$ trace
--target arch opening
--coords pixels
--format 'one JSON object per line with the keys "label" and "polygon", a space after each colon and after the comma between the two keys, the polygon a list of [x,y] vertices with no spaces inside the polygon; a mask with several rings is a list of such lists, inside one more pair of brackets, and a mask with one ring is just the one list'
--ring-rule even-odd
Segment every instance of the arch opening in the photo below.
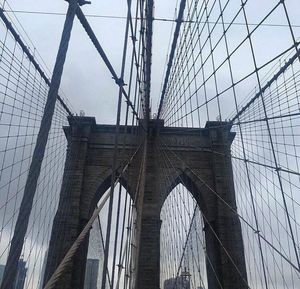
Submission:
{"label": "arch opening", "polygon": [[[109,242],[108,261],[106,275],[106,288],[109,288],[112,283],[116,284],[119,283],[122,289],[125,285],[126,280],[125,276],[129,274],[130,268],[130,246],[132,235],[132,230],[133,208],[132,203],[133,201],[126,185],[126,181],[122,179],[116,186],[114,190],[112,208],[112,215]],[[93,288],[101,288],[101,284],[103,275],[105,245],[107,236],[107,226],[109,226],[108,217],[110,197],[102,209],[94,223],[90,232],[88,245],[87,260],[85,272],[85,284],[93,285]],[[95,195],[95,200],[97,200],[97,205],[101,204],[107,191],[110,190],[111,176],[109,176],[105,181],[101,183]]]}
{"label": "arch opening", "polygon": [[195,289],[202,288],[207,288],[206,256],[205,249],[205,234],[203,230],[204,226],[204,222],[200,208],[199,203],[194,196],[196,196],[196,192],[188,190],[193,188],[191,180],[188,186],[185,179],[184,185],[182,178],[178,178],[174,183],[167,195],[162,207],[160,217],[162,221],[161,227],[160,244],[160,288],[166,289],[173,288]]}

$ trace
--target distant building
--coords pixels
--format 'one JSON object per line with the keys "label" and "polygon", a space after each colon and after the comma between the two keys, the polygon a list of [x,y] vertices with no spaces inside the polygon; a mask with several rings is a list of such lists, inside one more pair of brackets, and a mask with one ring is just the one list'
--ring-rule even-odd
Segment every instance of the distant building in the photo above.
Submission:
{"label": "distant building", "polygon": [[0,263],[0,286],[2,282],[2,281],[5,268],[5,265],[1,265]]}
{"label": "distant building", "polygon": [[26,263],[23,259],[20,259],[19,262],[18,267],[18,271],[15,284],[14,289],[23,289],[24,287],[26,276],[27,272]]}
{"label": "distant building", "polygon": [[175,278],[168,279],[164,281],[164,289],[190,289],[190,275],[188,272],[184,272],[181,274],[182,275]]}
{"label": "distant building", "polygon": [[[22,259],[20,259],[18,265],[18,269],[15,285],[11,288],[16,289],[24,289],[24,286],[27,273],[26,262]],[[2,282],[3,276],[5,268],[5,265],[0,265],[0,285]]]}
{"label": "distant building", "polygon": [[84,285],[84,289],[97,289],[97,283],[99,267],[99,260],[97,259],[87,259],[86,267],[85,280]]}

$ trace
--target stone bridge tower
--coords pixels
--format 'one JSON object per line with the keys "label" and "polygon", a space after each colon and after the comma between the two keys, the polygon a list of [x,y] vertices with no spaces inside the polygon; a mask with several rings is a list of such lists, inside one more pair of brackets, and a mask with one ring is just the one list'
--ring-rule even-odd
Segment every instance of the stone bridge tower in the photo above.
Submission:
{"label": "stone bridge tower", "polygon": [[[128,172],[119,180],[133,198],[137,187],[140,164],[143,158],[145,162],[143,186],[139,188],[135,205],[140,213],[138,235],[137,273],[135,285],[135,289],[160,289],[160,230],[161,226],[160,213],[165,199],[176,185],[181,183],[190,191],[197,202],[204,217],[204,228],[206,244],[206,253],[210,260],[207,266],[208,289],[248,289],[242,234],[239,218],[234,212],[236,204],[230,153],[230,147],[235,135],[230,130],[229,124],[225,122],[207,122],[206,127],[201,129],[164,127],[162,120],[151,120],[147,135],[138,127],[120,127],[120,143],[126,145],[120,147],[118,163],[119,167],[127,161],[143,142],[143,144]],[[69,126],[64,128],[68,143],[68,148],[59,206],[54,220],[44,280],[47,281],[88,220],[96,204],[111,184],[111,162],[114,151],[114,135],[117,127],[109,125],[97,125],[93,117],[70,117]],[[73,289],[83,289],[85,267],[88,245],[88,237],[56,288]],[[167,155],[170,165],[161,162],[162,154]]]}

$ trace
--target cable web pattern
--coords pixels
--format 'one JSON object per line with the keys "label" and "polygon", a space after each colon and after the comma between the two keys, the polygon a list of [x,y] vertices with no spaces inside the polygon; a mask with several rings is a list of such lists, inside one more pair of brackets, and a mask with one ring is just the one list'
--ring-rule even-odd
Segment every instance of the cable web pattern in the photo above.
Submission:
{"label": "cable web pattern", "polygon": [[[159,191],[159,201],[163,201],[159,220],[152,220],[156,227],[160,224],[160,287],[166,289],[202,289],[206,288],[227,289],[229,285],[222,283],[222,270],[228,266],[241,286],[258,289],[297,289],[300,284],[300,173],[299,169],[300,117],[300,52],[298,16],[294,9],[297,1],[219,0],[178,0],[172,43],[156,116],[151,120],[151,80],[153,21],[160,21],[154,15],[154,2],[150,0],[127,1],[124,36],[120,57],[120,71],[115,70],[81,7],[87,3],[83,1],[69,0],[60,47],[51,82],[47,77],[39,53],[20,37],[18,18],[9,18],[3,9],[5,5],[13,12],[6,0],[0,9],[0,223],[0,265],[5,277],[1,289],[10,289],[10,280],[17,280],[25,288],[55,288],[70,277],[69,265],[76,271],[72,276],[85,275],[73,263],[87,255],[86,276],[90,274],[89,265],[97,271],[96,288],[136,288],[139,281],[142,241],[142,226],[148,226],[143,210],[149,213],[154,192],[147,191],[156,181],[165,191]],[[59,89],[64,64],[74,23],[86,32],[87,38],[103,62],[116,88],[117,109],[115,126],[105,126],[105,133],[111,133],[105,147],[106,155],[97,156],[96,137],[89,143],[85,134],[76,142],[77,132],[93,118],[73,115],[71,107]],[[205,145],[185,147],[186,143],[183,139],[189,132],[203,141]],[[86,189],[85,195],[73,198],[74,190],[81,180],[80,189]],[[173,132],[181,133],[171,146],[166,144]],[[234,232],[228,237],[231,228],[241,228],[242,237]],[[196,167],[196,158],[203,157],[203,167]],[[76,224],[72,222],[77,210],[81,219]],[[155,120],[163,133],[156,135]],[[109,165],[97,164],[100,158],[104,163],[109,158]],[[236,251],[228,247],[232,242],[236,243]],[[227,194],[230,190],[235,192],[230,200]],[[85,171],[81,170],[84,164],[91,166]],[[96,187],[94,178],[102,184]],[[91,201],[89,210],[84,206]],[[99,132],[104,126],[94,129]]]}
{"label": "cable web pattern", "polygon": [[[237,208],[228,208],[238,214],[242,227],[249,288],[296,288],[300,285],[299,256],[299,229],[300,199],[297,193],[299,185],[299,72],[299,29],[293,26],[298,22],[292,9],[294,1],[266,1],[262,3],[255,1],[208,1],[181,1],[185,6],[184,14],[179,33],[173,57],[169,59],[170,70],[165,77],[165,85],[160,100],[161,110],[158,117],[165,120],[165,125],[177,127],[205,127],[207,121],[218,121],[221,129],[229,128],[236,133],[231,149],[235,190],[237,201]],[[182,252],[182,260],[188,259],[185,264],[175,254],[172,259],[169,249],[161,250],[164,262],[160,264],[164,275],[162,281],[172,278],[180,278],[182,272],[189,272],[191,288],[208,287],[198,279],[195,285],[192,279],[199,275],[200,261],[194,264],[192,251],[196,254],[200,251],[194,246],[193,237],[187,233],[195,225],[190,216],[188,223],[179,226],[185,233],[178,250]],[[184,209],[186,197],[181,200],[170,196],[164,207],[167,212],[163,216],[163,222],[175,218],[179,209],[174,211],[176,206]],[[169,225],[169,239],[176,238],[175,226]],[[230,157],[212,149],[207,150],[218,158]],[[277,37],[270,33],[275,24],[282,24],[281,28],[277,28]],[[185,194],[186,188],[180,186],[179,194]],[[222,195],[216,196],[222,201]],[[204,281],[206,276],[202,269]],[[188,244],[186,250],[183,244]],[[205,255],[205,246],[202,259]]]}
{"label": "cable web pattern", "polygon": [[[19,42],[1,20],[0,29],[0,103],[1,107],[0,116],[0,151],[1,172],[0,176],[1,182],[0,188],[1,200],[0,208],[1,220],[0,243],[0,259],[1,267],[5,264],[21,202],[28,173],[44,109],[49,88],[49,84],[36,68],[34,64]],[[64,165],[67,143],[62,127],[67,124],[68,113],[59,101],[57,102],[43,162],[38,182],[32,210],[19,264],[19,278],[17,282],[25,283],[23,288],[39,288],[41,280],[44,259],[49,241],[54,214],[57,208]],[[21,279],[26,276],[25,280]]]}
{"label": "cable web pattern", "polygon": [[[98,270],[98,286],[107,287],[133,287],[137,269],[135,262],[137,246],[136,227],[137,214],[133,205],[137,198],[135,189],[129,197],[128,190],[121,186],[120,181],[125,174],[129,174],[129,165],[134,159],[135,154],[140,153],[140,149],[132,151],[132,156],[122,163],[123,170],[119,173],[118,154],[122,155],[126,148],[126,137],[121,141],[119,137],[120,124],[126,133],[134,135],[139,131],[126,126],[137,125],[140,118],[149,118],[149,106],[152,34],[152,20],[153,3],[142,1],[128,1],[127,14],[120,74],[115,70],[80,7],[82,1],[69,1],[62,40],[52,78],[54,84],[52,85],[36,61],[39,55],[31,52],[18,35],[14,27],[21,26],[16,17],[16,26],[1,8],[1,52],[0,56],[1,80],[1,157],[2,166],[1,175],[1,191],[6,197],[1,207],[2,212],[1,245],[1,264],[5,264],[9,249],[11,249],[11,258],[16,260],[11,243],[14,234],[18,244],[20,234],[14,228],[22,198],[25,184],[30,178],[30,165],[34,160],[35,148],[39,148],[38,135],[46,135],[47,143],[37,183],[32,206],[29,210],[30,216],[22,251],[16,268],[16,263],[10,261],[5,269],[4,276],[8,282],[5,286],[10,286],[9,281],[15,279],[18,283],[21,275],[24,288],[53,288],[70,263],[91,230],[87,266],[93,266],[92,262],[96,261]],[[72,167],[72,157],[67,157],[67,140],[62,127],[69,125],[67,117],[74,119],[69,108],[61,97],[57,97],[53,117],[47,110],[52,91],[59,86],[64,60],[62,55],[66,53],[75,14],[78,21],[75,25],[82,26],[95,49],[99,54],[116,84],[119,92],[118,99],[114,153],[112,157],[110,186],[99,200],[94,213],[82,232],[66,253],[66,260],[53,260],[48,250],[52,224],[57,209],[65,212],[56,224],[56,229],[62,228],[69,221],[66,216],[74,209],[74,204],[68,201],[72,184],[68,179],[68,174]],[[69,232],[64,232],[50,241],[57,243],[67,239]],[[48,137],[42,117],[51,118],[51,127]],[[50,275],[44,270],[56,266]],[[3,5],[12,10],[8,2],[4,0]],[[65,199],[59,197],[65,193]],[[66,176],[63,184],[62,175]],[[80,158],[77,154],[74,159]]]}

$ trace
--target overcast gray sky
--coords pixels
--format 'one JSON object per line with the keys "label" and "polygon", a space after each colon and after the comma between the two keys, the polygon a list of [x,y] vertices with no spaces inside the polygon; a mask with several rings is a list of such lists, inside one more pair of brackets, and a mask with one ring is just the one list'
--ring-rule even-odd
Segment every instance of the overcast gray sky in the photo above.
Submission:
{"label": "overcast gray sky", "polygon": [[[62,81],[62,89],[74,107],[76,112],[83,109],[87,115],[96,116],[98,123],[114,123],[118,90],[104,64],[80,24],[76,19]],[[27,14],[17,13],[18,18],[47,65],[52,72],[64,20],[64,16]],[[99,40],[116,70],[119,74],[123,45],[125,19],[88,18]],[[160,93],[160,89],[163,78],[172,24],[171,22],[154,22],[154,29],[152,83],[152,97],[154,112]],[[263,64],[272,57],[291,45],[291,40],[288,35],[287,28],[263,28],[261,32],[254,40],[259,64]],[[56,12],[66,12],[67,2],[60,0],[45,1],[41,0],[9,0],[13,10]],[[83,11],[87,14],[122,16],[126,16],[126,1],[116,0],[105,1],[101,0],[92,0],[92,5],[83,6]],[[271,0],[266,1],[256,0],[249,2],[249,22],[257,23],[270,7],[279,1]],[[174,18],[176,2],[175,0],[157,0],[155,4],[155,18]],[[236,75],[243,76],[250,68],[249,51],[241,49],[240,54],[232,60]],[[286,0],[292,23],[300,25],[300,9],[299,0]],[[238,89],[240,99],[244,99],[257,83],[251,79]],[[242,27],[235,27],[230,35],[231,46],[237,45],[241,39]],[[281,14],[274,14],[268,23],[286,24]],[[232,104],[225,99],[224,105],[225,115],[233,111]],[[224,70],[219,81],[220,85],[225,84],[228,76]],[[300,35],[300,28],[295,28],[297,39]],[[230,1],[239,7],[239,1]],[[222,50],[220,55],[224,56]]]}
{"label": "overcast gray sky", "polygon": [[[117,94],[117,89],[107,69],[100,58],[80,24],[76,19],[64,72],[62,83],[62,89],[68,97],[77,111],[84,110],[86,114],[96,116],[98,121],[102,123],[114,123]],[[24,14],[18,13],[17,16],[43,58],[50,69],[52,71],[61,34],[64,17],[60,16]],[[119,74],[122,54],[122,50],[124,37],[124,29],[125,19],[88,18],[101,44],[105,50],[115,69]],[[172,22],[160,22],[155,24],[153,52],[152,96],[159,94],[169,42]],[[14,10],[60,12],[65,12],[67,7],[67,2],[60,0],[47,1],[21,0],[9,2]],[[126,1],[114,0],[108,1],[92,1],[92,5],[84,5],[83,10],[87,14],[122,16],[126,16]],[[156,1],[155,17],[171,18],[173,20],[175,11],[175,1]]]}
{"label": "overcast gray sky", "polygon": [[[84,110],[87,115],[95,115],[99,123],[114,123],[117,94],[117,89],[112,80],[110,75],[81,26],[76,19],[63,77],[62,88],[65,93],[77,111]],[[17,16],[51,71],[54,63],[64,20],[63,16],[25,14],[18,13]],[[125,20],[120,19],[88,18],[100,42],[105,50],[117,72],[120,71]],[[153,108],[153,112],[156,111],[158,97],[160,93],[161,83],[164,76],[164,71],[171,32],[172,22],[155,21],[154,26],[152,84],[152,91],[151,95]],[[285,49],[291,44],[287,28],[277,27],[265,27],[253,37],[258,64],[263,64],[272,57]],[[14,10],[60,12],[66,12],[67,2],[60,0],[47,1],[25,0],[8,1]],[[93,0],[91,5],[86,5],[82,8],[86,14],[126,16],[126,1],[114,0],[107,1]],[[250,23],[258,23],[262,18],[278,1],[273,0],[263,1],[256,0],[247,2],[248,19]],[[155,1],[155,17],[174,19],[176,0]],[[239,52],[232,60],[235,74],[245,75],[250,57],[248,47]],[[297,0],[288,0],[287,4],[292,23],[299,24],[300,14],[299,4]],[[243,27],[232,27],[228,36],[232,48],[241,41]],[[245,83],[238,93],[242,100],[256,84],[250,81]],[[266,23],[286,24],[285,18],[279,13],[274,13]],[[232,108],[226,100],[223,104],[225,116],[231,112]],[[240,1],[233,1],[234,5],[227,10],[233,13],[240,5]],[[225,71],[224,79],[224,85],[229,72]],[[299,37],[300,28],[296,28],[296,33]],[[236,19],[237,23],[242,20],[241,16]],[[218,60],[218,50],[214,56]],[[224,58],[222,51],[219,58]],[[222,78],[222,71],[219,76]]]}

